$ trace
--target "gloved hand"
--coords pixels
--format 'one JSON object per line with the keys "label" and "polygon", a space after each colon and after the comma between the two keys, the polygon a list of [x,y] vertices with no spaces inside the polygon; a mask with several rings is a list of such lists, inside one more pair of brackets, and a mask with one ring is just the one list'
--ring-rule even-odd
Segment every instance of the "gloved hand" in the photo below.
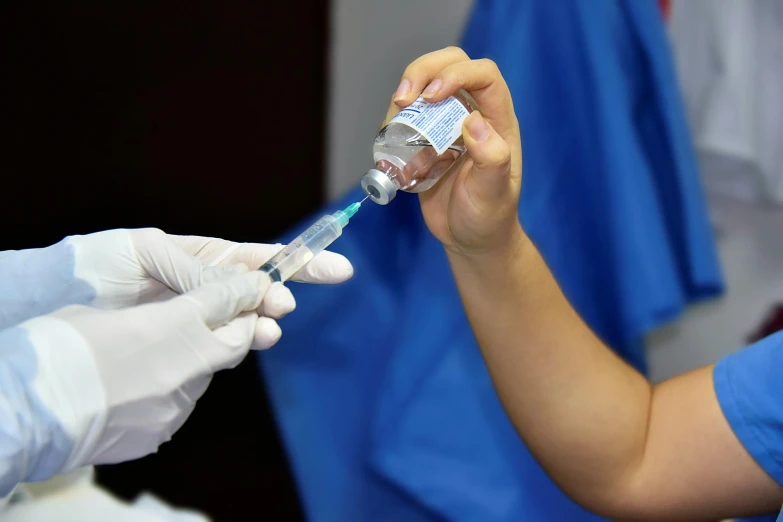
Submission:
{"label": "gloved hand", "polygon": [[[82,236],[73,236],[47,248],[0,252],[0,330],[34,317],[47,314],[70,304],[88,304],[94,307],[112,309],[167,299],[224,276],[228,266],[242,263],[254,271],[281,249],[282,245],[240,244],[224,240],[192,236],[170,236],[155,228],[134,230],[113,230]],[[350,278],[354,270],[346,258],[325,251],[313,259],[293,280],[314,283],[339,283]],[[265,304],[276,302],[277,288],[273,288]]]}
{"label": "gloved hand", "polygon": [[[243,264],[254,271],[284,247],[278,244],[243,244],[214,238],[168,235],[157,229],[140,229],[132,230],[118,229],[82,236],[73,236],[66,239],[66,243],[74,248],[75,262],[74,272],[77,278],[87,282],[96,291],[91,306],[103,308],[116,308],[168,299],[174,295],[188,292],[207,282],[224,277],[226,269],[232,265]],[[291,280],[299,282],[330,284],[343,282],[352,276],[354,270],[346,257],[330,252],[324,252],[317,256]]]}
{"label": "gloved hand", "polygon": [[[74,305],[21,324],[19,330],[25,331],[29,347],[3,350],[12,354],[0,366],[0,374],[10,395],[0,400],[1,439],[5,441],[0,457],[0,467],[9,470],[0,479],[5,495],[15,483],[41,479],[88,464],[112,463],[137,458],[156,451],[184,423],[216,371],[236,366],[252,347],[265,348],[277,341],[280,331],[273,319],[255,314],[271,282],[266,274],[255,271],[208,284],[165,302],[142,305],[121,310],[103,310]],[[13,416],[4,419],[3,411],[13,411]]]}

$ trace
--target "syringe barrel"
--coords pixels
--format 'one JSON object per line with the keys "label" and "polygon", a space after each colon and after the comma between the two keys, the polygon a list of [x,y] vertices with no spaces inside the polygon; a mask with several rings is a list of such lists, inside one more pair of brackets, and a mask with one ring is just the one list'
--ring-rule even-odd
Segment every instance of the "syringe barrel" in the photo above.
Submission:
{"label": "syringe barrel", "polygon": [[325,215],[295,239],[282,250],[263,265],[259,270],[266,272],[274,282],[285,282],[303,267],[318,254],[324,250],[342,234],[342,227],[337,218],[332,215]]}

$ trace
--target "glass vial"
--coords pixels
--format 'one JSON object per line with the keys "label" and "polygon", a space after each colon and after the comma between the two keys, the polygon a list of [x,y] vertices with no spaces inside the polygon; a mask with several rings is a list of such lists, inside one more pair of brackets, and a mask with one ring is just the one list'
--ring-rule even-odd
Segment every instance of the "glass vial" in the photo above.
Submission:
{"label": "glass vial", "polygon": [[450,169],[465,152],[462,135],[462,124],[470,113],[478,109],[475,101],[465,90],[458,93],[440,102],[432,103],[420,98],[397,114],[376,136],[373,146],[375,166],[361,178],[361,187],[374,203],[385,205],[394,199],[398,190],[417,193],[428,190]]}

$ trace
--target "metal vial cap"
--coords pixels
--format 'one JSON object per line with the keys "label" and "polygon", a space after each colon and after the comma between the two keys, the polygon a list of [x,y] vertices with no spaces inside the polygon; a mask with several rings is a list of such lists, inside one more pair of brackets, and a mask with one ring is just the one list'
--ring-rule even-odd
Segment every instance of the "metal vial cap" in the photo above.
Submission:
{"label": "metal vial cap", "polygon": [[397,189],[393,181],[389,178],[387,174],[377,169],[370,169],[361,179],[361,187],[373,202],[381,205],[385,205],[392,201],[396,195]]}

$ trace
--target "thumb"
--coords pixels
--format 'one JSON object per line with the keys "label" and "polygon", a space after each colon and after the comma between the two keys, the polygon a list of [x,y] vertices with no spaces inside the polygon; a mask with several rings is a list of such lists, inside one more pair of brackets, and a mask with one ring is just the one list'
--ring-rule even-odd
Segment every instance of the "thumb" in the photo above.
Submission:
{"label": "thumb", "polygon": [[472,169],[465,181],[467,189],[471,196],[485,203],[492,203],[508,190],[508,184],[511,174],[511,151],[507,143],[477,111],[468,116],[463,124],[463,139],[468,152],[473,162]]}
{"label": "thumb", "polygon": [[214,329],[224,325],[238,317],[241,313],[256,310],[260,305],[271,284],[269,277],[258,270],[241,275],[207,284],[178,298],[180,300],[196,304],[201,312],[201,318],[210,329]]}

